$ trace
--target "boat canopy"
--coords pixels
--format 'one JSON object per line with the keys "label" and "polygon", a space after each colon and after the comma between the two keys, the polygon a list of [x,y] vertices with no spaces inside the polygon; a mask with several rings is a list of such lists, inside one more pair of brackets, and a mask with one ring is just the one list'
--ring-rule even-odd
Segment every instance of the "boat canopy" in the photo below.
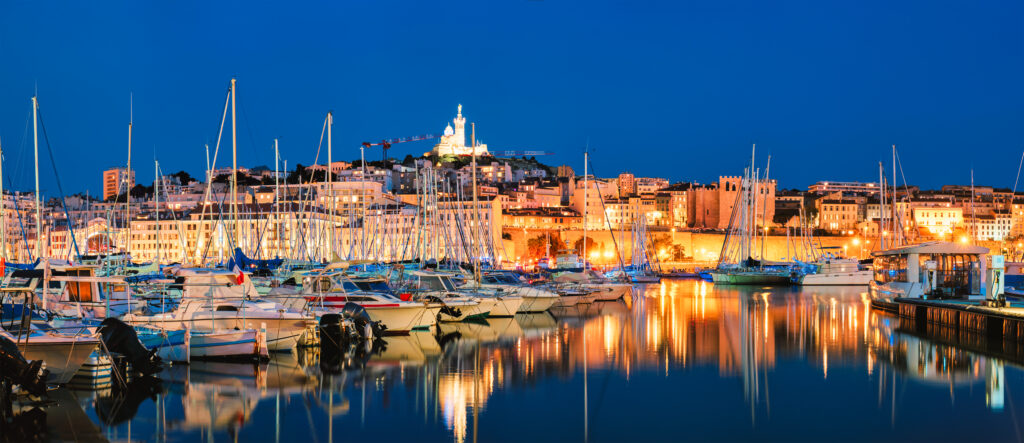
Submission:
{"label": "boat canopy", "polygon": [[990,250],[984,247],[952,242],[928,242],[906,246],[880,251],[873,252],[873,256],[903,255],[910,254],[962,254],[981,255],[988,254]]}

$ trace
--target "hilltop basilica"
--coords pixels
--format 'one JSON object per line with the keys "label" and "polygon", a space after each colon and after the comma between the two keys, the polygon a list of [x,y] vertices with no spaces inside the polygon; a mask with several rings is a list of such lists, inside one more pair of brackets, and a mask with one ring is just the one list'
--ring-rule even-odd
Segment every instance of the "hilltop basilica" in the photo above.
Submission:
{"label": "hilltop basilica", "polygon": [[[466,121],[461,112],[463,106],[459,104],[457,116],[453,119],[454,127],[450,124],[446,127],[439,143],[433,149],[432,153],[439,156],[452,155],[473,155],[474,146],[466,146],[465,121]],[[475,148],[477,156],[488,155],[487,144],[476,144]]]}

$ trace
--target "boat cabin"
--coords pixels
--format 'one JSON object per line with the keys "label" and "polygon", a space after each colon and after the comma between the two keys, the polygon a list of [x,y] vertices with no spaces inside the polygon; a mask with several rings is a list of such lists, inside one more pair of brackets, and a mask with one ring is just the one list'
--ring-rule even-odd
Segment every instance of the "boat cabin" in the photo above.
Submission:
{"label": "boat cabin", "polygon": [[985,257],[989,252],[989,248],[950,242],[928,242],[875,252],[872,268],[875,274],[871,285],[873,295],[885,297],[896,297],[942,299],[966,299],[982,297],[983,277],[985,270]]}

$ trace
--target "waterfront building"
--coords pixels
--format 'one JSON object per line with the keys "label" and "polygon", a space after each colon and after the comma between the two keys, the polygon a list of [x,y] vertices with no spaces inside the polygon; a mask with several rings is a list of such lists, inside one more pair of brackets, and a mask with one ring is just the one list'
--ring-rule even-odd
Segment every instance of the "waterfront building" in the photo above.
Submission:
{"label": "waterfront building", "polygon": [[815,204],[818,210],[818,217],[817,226],[822,229],[835,233],[856,229],[858,224],[861,220],[860,216],[859,218],[861,202],[854,198],[823,198],[817,200]]}
{"label": "waterfront building", "polygon": [[120,194],[129,191],[135,184],[135,171],[128,172],[127,168],[118,167],[109,169],[103,172],[103,199],[106,200],[113,198]]}
{"label": "waterfront building", "polygon": [[881,191],[878,182],[848,182],[826,181],[820,181],[808,187],[808,192],[816,194],[828,194],[836,192],[840,192],[856,194],[877,194]]}
{"label": "waterfront building", "polygon": [[562,177],[571,178],[575,177],[575,172],[571,166],[565,165],[561,165],[556,168],[556,177]]}
{"label": "waterfront building", "polygon": [[[606,180],[590,177],[586,180],[577,179],[575,183],[576,187],[571,196],[572,208],[581,214],[586,216],[587,229],[607,229],[605,217],[605,202],[620,199],[619,189],[615,180]],[[584,193],[584,184],[589,188]]]}
{"label": "waterfront building", "polygon": [[[331,164],[331,172],[335,174],[340,174],[344,171],[351,169],[352,165],[351,163],[343,161],[332,161]],[[327,168],[326,164],[317,164],[306,167],[307,171],[315,172],[320,171],[325,171]]]}
{"label": "waterfront building", "polygon": [[532,208],[528,209],[511,209],[503,213],[504,227],[510,228],[549,230],[577,230],[582,229],[582,215],[570,208]]}
{"label": "waterfront building", "polygon": [[628,196],[637,194],[637,190],[635,176],[630,173],[622,173],[618,175],[617,183],[620,196]]}
{"label": "waterfront building", "polygon": [[[741,188],[741,176],[721,176],[719,180],[717,190],[719,195],[716,201],[712,200],[718,204],[718,224],[717,229],[728,229],[734,205],[738,201],[736,197]],[[776,180],[763,181],[755,196],[755,226],[764,227],[774,219],[776,190],[777,184]]]}
{"label": "waterfront building", "polygon": [[650,177],[635,177],[635,190],[637,195],[652,195],[661,190],[669,186],[669,182],[667,179]]}
{"label": "waterfront building", "polygon": [[944,237],[952,234],[954,230],[963,225],[964,220],[962,208],[947,203],[945,206],[915,206],[913,209],[913,220],[914,224],[919,230],[921,234],[937,237]]}
{"label": "waterfront building", "polygon": [[996,212],[990,214],[978,215],[974,217],[966,217],[964,223],[966,232],[977,240],[986,241],[1002,241],[1009,238],[1012,229],[1012,218],[1010,212]]}
{"label": "waterfront building", "polygon": [[687,200],[687,196],[690,185],[689,183],[681,183],[661,189],[655,196],[656,211],[662,215],[655,219],[655,224],[659,226],[680,229],[687,227],[688,204]]}

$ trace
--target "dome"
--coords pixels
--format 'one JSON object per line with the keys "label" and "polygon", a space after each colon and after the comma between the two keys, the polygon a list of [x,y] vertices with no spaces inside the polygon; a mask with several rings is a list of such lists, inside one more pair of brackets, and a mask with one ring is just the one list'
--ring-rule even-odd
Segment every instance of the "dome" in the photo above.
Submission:
{"label": "dome", "polygon": [[447,136],[452,136],[454,133],[454,131],[451,125],[449,123],[444,130],[444,135]]}

